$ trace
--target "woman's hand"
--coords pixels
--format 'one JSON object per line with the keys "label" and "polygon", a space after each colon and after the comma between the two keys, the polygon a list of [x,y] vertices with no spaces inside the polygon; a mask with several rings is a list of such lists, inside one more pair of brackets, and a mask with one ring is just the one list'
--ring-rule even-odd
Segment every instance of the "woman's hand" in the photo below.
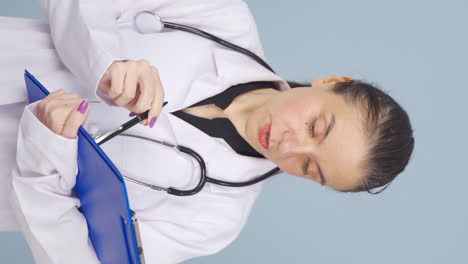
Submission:
{"label": "woman's hand", "polygon": [[36,115],[39,120],[54,133],[70,139],[76,139],[79,127],[87,120],[89,111],[88,102],[76,94],[70,94],[61,89],[54,92],[38,103],[36,110]]}
{"label": "woman's hand", "polygon": [[153,127],[154,124],[161,111],[164,98],[164,91],[159,76],[158,70],[145,60],[137,61],[117,61],[112,63],[99,82],[98,89],[111,98],[117,106],[122,106],[131,111],[138,114],[150,109],[147,119],[144,120],[140,123]]}

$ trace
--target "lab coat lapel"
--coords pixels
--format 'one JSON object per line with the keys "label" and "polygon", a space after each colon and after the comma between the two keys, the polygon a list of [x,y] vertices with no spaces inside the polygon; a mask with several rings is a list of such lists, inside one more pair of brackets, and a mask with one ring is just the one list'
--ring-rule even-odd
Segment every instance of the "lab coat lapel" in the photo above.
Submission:
{"label": "lab coat lapel", "polygon": [[286,82],[278,76],[248,56],[232,50],[229,50],[221,47],[214,49],[213,53],[219,80],[225,86],[220,88],[224,91],[224,89],[237,84],[258,81],[272,81],[276,83],[282,91],[289,88]]}
{"label": "lab coat lapel", "polygon": [[233,85],[255,81],[272,81],[276,83],[281,91],[289,89],[288,84],[278,76],[267,69],[248,56],[232,50],[229,50],[223,47],[218,47],[213,49],[213,58],[214,60],[216,73],[214,74],[210,71],[198,77],[192,84],[182,105],[177,109],[183,109],[192,105],[202,100],[222,92]]}

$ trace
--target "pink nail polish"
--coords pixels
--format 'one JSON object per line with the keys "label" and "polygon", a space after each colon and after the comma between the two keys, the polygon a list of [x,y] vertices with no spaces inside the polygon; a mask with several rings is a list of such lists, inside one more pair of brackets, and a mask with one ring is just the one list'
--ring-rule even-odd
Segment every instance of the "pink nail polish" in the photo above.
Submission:
{"label": "pink nail polish", "polygon": [[88,102],[87,100],[83,100],[78,107],[77,110],[78,111],[82,114],[86,114],[85,113],[88,107]]}
{"label": "pink nail polish", "polygon": [[151,129],[154,125],[157,119],[157,117],[153,117],[150,122],[149,125]]}
{"label": "pink nail polish", "polygon": [[132,112],[128,115],[131,117],[135,116],[137,114],[134,112]]}

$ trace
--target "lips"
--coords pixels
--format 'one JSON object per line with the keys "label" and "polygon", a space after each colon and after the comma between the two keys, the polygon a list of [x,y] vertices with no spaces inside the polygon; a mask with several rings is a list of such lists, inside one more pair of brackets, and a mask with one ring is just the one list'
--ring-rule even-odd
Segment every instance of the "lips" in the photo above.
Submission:
{"label": "lips", "polygon": [[270,123],[268,124],[267,124],[260,130],[258,138],[260,143],[264,149],[268,149],[269,145],[269,139],[270,135],[271,123]]}

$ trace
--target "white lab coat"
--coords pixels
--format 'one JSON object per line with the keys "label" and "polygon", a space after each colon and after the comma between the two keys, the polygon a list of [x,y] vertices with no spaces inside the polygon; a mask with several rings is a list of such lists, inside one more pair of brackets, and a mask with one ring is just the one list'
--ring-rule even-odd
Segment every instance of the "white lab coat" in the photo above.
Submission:
{"label": "white lab coat", "polygon": [[[133,23],[134,14],[141,10],[155,11],[164,19],[197,27],[244,47],[263,57],[263,53],[255,23],[245,3],[237,0],[212,1],[174,0],[148,1],[100,1],[51,0],[42,2],[50,25],[36,20],[0,18],[0,32],[10,36],[0,47],[0,64],[2,95],[0,99],[0,142],[2,150],[1,159],[0,230],[13,230],[19,226],[26,238],[37,263],[99,263],[88,237],[85,219],[78,210],[79,202],[72,191],[77,170],[77,140],[67,139],[51,132],[34,115],[36,103],[25,107],[26,93],[22,76],[23,69],[28,68],[49,90],[64,89],[90,99],[91,112],[85,128],[94,133],[111,128],[128,120],[128,110],[110,106],[99,101],[110,102],[104,95],[94,92],[103,73],[113,61],[125,59],[145,59],[158,68],[165,91],[165,100],[170,103],[164,107],[154,128],[140,126],[130,129],[129,133],[167,141],[192,148],[205,159],[208,176],[229,181],[245,181],[276,167],[270,160],[239,155],[222,139],[213,138],[170,113],[184,108],[221,92],[233,85],[253,81],[274,81],[281,90],[289,89],[286,82],[245,55],[223,48],[208,40],[180,31],[143,35],[136,32]],[[231,188],[208,184],[199,194],[189,197],[176,197],[127,182],[130,205],[139,220],[143,246],[147,263],[177,263],[187,259],[216,253],[234,240],[240,232],[261,189],[261,184],[243,188]],[[153,143],[124,137],[117,137],[103,145],[103,149],[123,174],[157,185],[188,188],[198,181],[199,169],[197,164],[183,155],[165,152],[166,148]]]}

